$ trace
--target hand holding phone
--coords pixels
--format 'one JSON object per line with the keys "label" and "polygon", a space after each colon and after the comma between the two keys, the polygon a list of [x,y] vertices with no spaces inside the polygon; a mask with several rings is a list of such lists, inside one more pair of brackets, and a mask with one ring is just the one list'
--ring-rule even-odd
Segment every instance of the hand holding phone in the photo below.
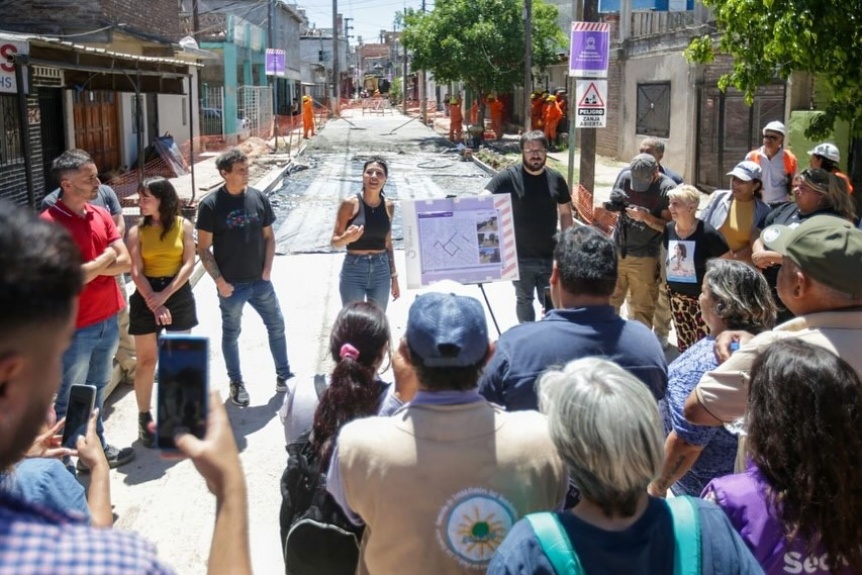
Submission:
{"label": "hand holding phone", "polygon": [[189,433],[200,439],[205,436],[208,407],[208,338],[183,334],[166,334],[159,339],[159,378],[158,387],[156,440],[158,449],[169,451],[176,451],[175,437],[182,433]]}
{"label": "hand holding phone", "polygon": [[97,387],[89,385],[71,385],[69,395],[69,399],[62,442],[62,446],[69,449],[75,449],[78,436],[86,436],[87,426],[94,408]]}

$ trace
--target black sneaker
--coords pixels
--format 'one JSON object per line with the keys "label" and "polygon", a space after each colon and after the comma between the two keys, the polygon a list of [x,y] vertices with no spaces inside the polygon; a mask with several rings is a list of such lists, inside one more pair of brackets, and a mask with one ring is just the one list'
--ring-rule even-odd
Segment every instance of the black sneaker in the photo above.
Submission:
{"label": "black sneaker", "polygon": [[[111,445],[105,445],[104,452],[110,469],[119,467],[128,463],[135,459],[135,453],[132,447],[128,447],[120,449]],[[76,466],[78,473],[89,473],[89,469],[81,459],[78,459]]]}
{"label": "black sneaker", "polygon": [[241,407],[245,407],[249,405],[250,401],[249,395],[242,380],[237,382],[233,381],[230,384],[230,398],[233,403]]}
{"label": "black sneaker", "polygon": [[155,445],[155,433],[149,430],[149,425],[153,420],[151,413],[147,412],[139,413],[138,430],[138,434],[142,444],[148,448],[153,448]]}
{"label": "black sneaker", "polygon": [[282,393],[288,391],[287,381],[295,377],[295,373],[289,372],[285,378],[277,377],[276,386],[276,392]]}

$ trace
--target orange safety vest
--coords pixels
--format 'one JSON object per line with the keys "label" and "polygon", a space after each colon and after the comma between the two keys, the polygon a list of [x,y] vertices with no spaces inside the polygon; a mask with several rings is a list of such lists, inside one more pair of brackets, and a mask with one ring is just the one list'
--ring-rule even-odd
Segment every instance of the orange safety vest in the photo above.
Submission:
{"label": "orange safety vest", "polygon": [[[795,156],[785,148],[783,148],[784,153],[783,160],[785,171],[790,177],[796,174],[798,167],[797,160]],[[752,150],[746,157],[753,161],[759,165],[761,164],[761,156],[763,155],[758,147],[758,149]]]}

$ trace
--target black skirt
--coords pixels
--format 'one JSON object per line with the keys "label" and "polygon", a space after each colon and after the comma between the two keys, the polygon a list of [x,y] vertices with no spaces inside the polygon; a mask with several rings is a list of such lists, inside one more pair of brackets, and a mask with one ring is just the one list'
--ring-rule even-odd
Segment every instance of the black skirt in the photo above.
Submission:
{"label": "black skirt", "polygon": [[[129,297],[130,315],[129,334],[134,335],[157,334],[163,329],[169,332],[182,331],[187,331],[198,325],[195,302],[190,282],[187,282],[168,298],[165,304],[172,316],[172,323],[166,326],[158,325],[152,311],[148,308],[144,299],[137,290]],[[146,277],[153,291],[161,291],[173,281],[173,277],[164,277],[156,278]]]}

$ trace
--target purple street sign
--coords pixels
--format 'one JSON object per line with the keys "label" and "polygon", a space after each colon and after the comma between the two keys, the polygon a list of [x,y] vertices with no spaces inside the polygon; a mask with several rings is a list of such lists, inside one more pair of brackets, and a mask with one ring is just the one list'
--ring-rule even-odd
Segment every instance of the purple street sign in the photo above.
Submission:
{"label": "purple street sign", "polygon": [[275,75],[282,76],[285,74],[286,62],[286,57],[285,50],[279,49],[266,49],[265,62],[266,75]]}
{"label": "purple street sign", "polygon": [[588,78],[606,78],[607,74],[609,58],[609,24],[593,22],[573,22],[571,32],[571,45],[569,72],[569,76]]}

